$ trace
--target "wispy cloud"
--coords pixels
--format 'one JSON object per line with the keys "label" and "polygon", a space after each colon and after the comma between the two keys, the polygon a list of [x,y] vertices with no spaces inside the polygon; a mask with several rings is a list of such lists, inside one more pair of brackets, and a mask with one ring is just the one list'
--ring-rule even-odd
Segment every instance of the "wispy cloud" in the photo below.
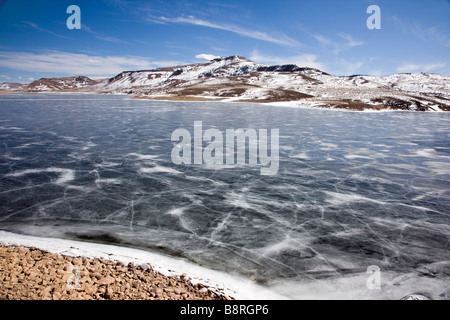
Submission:
{"label": "wispy cloud", "polygon": [[339,58],[330,63],[330,68],[329,72],[335,75],[344,76],[348,76],[358,74],[362,74],[379,75],[385,73],[374,65],[373,62],[379,60],[379,57],[369,57],[355,58],[351,59],[345,58]]}
{"label": "wispy cloud", "polygon": [[115,43],[127,44],[127,42],[110,36],[107,36],[92,30],[90,27],[84,24],[83,24],[81,29],[95,36],[97,39],[110,42]]}
{"label": "wispy cloud", "polygon": [[29,21],[21,21],[22,25],[25,25],[33,29],[50,34],[57,37],[67,39],[71,39],[71,38],[54,32],[43,28],[37,24]]}
{"label": "wispy cloud", "polygon": [[220,58],[220,56],[216,56],[211,54],[197,54],[195,57],[195,58],[200,59],[211,60],[215,59]]}
{"label": "wispy cloud", "polygon": [[309,31],[305,28],[301,27],[300,30],[312,37],[322,46],[332,48],[332,52],[335,54],[339,54],[343,51],[351,49],[355,47],[364,45],[364,42],[356,39],[351,35],[346,33],[340,32],[333,36],[326,36]]}
{"label": "wispy cloud", "polygon": [[397,72],[404,73],[423,72],[427,72],[436,71],[443,68],[447,66],[447,63],[442,63],[438,62],[438,63],[425,64],[421,64],[407,63],[401,65],[397,68]]}
{"label": "wispy cloud", "polygon": [[450,33],[445,30],[438,27],[434,27],[424,28],[418,24],[413,25],[415,26],[410,27],[409,32],[417,38],[423,41],[431,42],[430,41],[446,47],[450,47]]}
{"label": "wispy cloud", "polygon": [[426,73],[427,72],[438,70],[443,68],[447,66],[447,63],[433,63],[435,64],[430,64],[424,65],[423,69]]}
{"label": "wispy cloud", "polygon": [[322,70],[324,70],[326,66],[322,62],[317,61],[317,57],[315,54],[311,54],[307,53],[299,55],[286,57],[265,55],[256,50],[254,50],[251,55],[250,59],[256,62],[264,64],[273,65],[295,64],[300,67],[307,67],[316,68]]}
{"label": "wispy cloud", "polygon": [[343,47],[350,48],[357,47],[355,46],[360,46],[364,44],[364,42],[354,39],[351,35],[344,33],[340,32],[342,33],[338,33],[337,35],[347,41],[344,44],[343,42]]}
{"label": "wispy cloud", "polygon": [[317,34],[311,34],[311,36],[312,36],[322,45],[329,45],[334,43],[329,39],[321,35]]}
{"label": "wispy cloud", "polygon": [[35,80],[33,77],[19,76],[18,76],[16,81],[20,83],[29,83]]}
{"label": "wispy cloud", "polygon": [[344,33],[341,32],[336,35],[340,38],[345,40],[343,41],[338,41],[330,42],[330,44],[335,47],[334,48],[333,53],[338,54],[344,51],[351,49],[355,47],[364,45],[364,42],[357,40],[352,36],[348,34]]}
{"label": "wispy cloud", "polygon": [[344,75],[348,76],[349,75],[353,75],[359,73],[361,69],[366,63],[366,61],[350,61],[343,59],[341,59],[337,64],[336,68],[340,68],[341,71],[336,73],[336,74],[340,75]]}
{"label": "wispy cloud", "polygon": [[431,27],[426,30],[427,35],[436,41],[441,45],[446,47],[450,47],[450,33],[447,31],[438,27]]}
{"label": "wispy cloud", "polygon": [[[254,30],[247,29],[236,25],[228,24],[221,24],[197,18],[192,16],[187,17],[169,18],[165,17],[161,17],[156,20],[167,23],[181,23],[194,25],[206,27],[216,29],[228,31],[242,36],[259,40],[285,46],[289,46],[298,47],[303,45],[296,40],[289,37],[283,34],[276,34],[271,35],[265,32]],[[154,21],[156,18],[148,18]]]}
{"label": "wispy cloud", "polygon": [[414,72],[420,70],[421,66],[417,64],[403,64],[397,68],[397,72],[403,73],[410,72]]}
{"label": "wispy cloud", "polygon": [[4,67],[12,69],[33,72],[73,75],[85,75],[95,77],[106,77],[115,75],[125,70],[134,70],[151,69],[157,67],[170,66],[178,64],[176,61],[153,61],[145,57],[127,56],[98,56],[83,54],[71,53],[60,51],[49,51],[41,53],[0,51],[0,67]]}
{"label": "wispy cloud", "polygon": [[403,32],[414,36],[420,40],[430,42],[434,42],[442,46],[450,47],[450,32],[446,29],[440,27],[434,26],[428,27],[424,27],[420,24],[416,23],[407,23],[394,15],[393,19],[400,27]]}

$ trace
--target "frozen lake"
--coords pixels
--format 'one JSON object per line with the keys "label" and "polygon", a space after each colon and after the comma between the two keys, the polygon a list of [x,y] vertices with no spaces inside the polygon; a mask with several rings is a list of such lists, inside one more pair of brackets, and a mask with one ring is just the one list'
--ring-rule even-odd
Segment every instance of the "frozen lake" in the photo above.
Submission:
{"label": "frozen lake", "polygon": [[[450,113],[388,112],[353,112],[245,104],[132,100],[123,96],[89,95],[2,95],[0,99],[0,230],[32,235],[103,242],[131,246],[184,258],[202,266],[246,277],[295,298],[305,298],[308,289],[311,297],[320,298],[336,295],[348,298],[374,296],[366,284],[368,267],[377,266],[381,271],[381,288],[374,297],[399,299],[404,294],[421,292],[435,299],[450,297]],[[279,129],[279,170],[275,176],[263,176],[257,166],[233,166],[221,169],[200,165],[174,165],[170,154],[176,143],[170,140],[176,128],[184,128],[192,132],[195,121],[202,121],[204,129]]]}

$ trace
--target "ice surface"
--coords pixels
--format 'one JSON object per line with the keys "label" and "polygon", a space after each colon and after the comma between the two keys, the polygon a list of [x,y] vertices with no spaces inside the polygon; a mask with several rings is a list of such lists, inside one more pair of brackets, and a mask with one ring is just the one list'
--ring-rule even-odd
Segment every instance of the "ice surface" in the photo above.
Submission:
{"label": "ice surface", "polygon": [[[450,179],[450,114],[400,112],[364,113],[312,109],[278,105],[177,102],[130,100],[122,96],[68,95],[12,96],[1,98],[0,107],[0,229],[30,235],[110,243],[178,257],[206,268],[229,273],[262,284],[280,294],[297,298],[305,297],[308,287],[312,297],[336,297],[323,288],[344,288],[345,297],[398,298],[419,291],[437,299],[449,289]],[[202,121],[204,129],[280,129],[280,158],[278,175],[262,177],[258,167],[248,165],[216,167],[197,165],[173,165],[170,155],[175,143],[170,140],[174,129],[184,128],[192,132],[195,121]],[[365,283],[367,267],[377,265],[387,281],[382,283],[382,292],[368,292]]]}
{"label": "ice surface", "polygon": [[[70,169],[56,168],[47,168],[43,169],[28,169],[21,171],[17,171],[13,173],[5,175],[7,176],[5,177],[21,177],[25,175],[33,174],[46,173],[51,173],[53,172],[58,174],[60,176],[53,182],[56,184],[63,184],[71,181],[74,180],[75,176],[74,175],[74,171]],[[10,160],[16,160],[16,158],[10,158]],[[20,157],[19,160],[21,159]]]}

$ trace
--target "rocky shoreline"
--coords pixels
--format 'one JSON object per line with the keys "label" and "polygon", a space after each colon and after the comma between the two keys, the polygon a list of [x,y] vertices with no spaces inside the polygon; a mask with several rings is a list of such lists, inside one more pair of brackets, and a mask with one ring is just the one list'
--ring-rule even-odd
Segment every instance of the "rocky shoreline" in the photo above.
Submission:
{"label": "rocky shoreline", "polygon": [[157,272],[149,265],[144,266],[126,265],[121,262],[112,261],[96,258],[74,257],[56,254],[35,248],[27,248],[19,246],[5,246],[0,248],[0,300],[226,300],[230,298],[201,284],[192,284],[185,275],[177,276],[166,276]]}

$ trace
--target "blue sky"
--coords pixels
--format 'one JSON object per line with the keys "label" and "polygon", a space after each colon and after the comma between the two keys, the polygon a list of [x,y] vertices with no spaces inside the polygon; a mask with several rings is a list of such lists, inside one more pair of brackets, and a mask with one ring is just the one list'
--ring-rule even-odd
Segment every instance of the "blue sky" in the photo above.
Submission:
{"label": "blue sky", "polygon": [[[450,75],[450,0],[342,0],[338,1],[310,0],[239,0],[182,1],[66,0],[27,1],[21,0],[0,0],[0,82],[7,81],[27,82],[44,77],[79,75],[86,75],[93,78],[111,77],[124,70],[138,70],[200,62],[215,56],[240,55],[263,64],[293,64],[318,68],[334,75],[368,74],[373,75],[385,75],[401,72],[430,72]],[[78,5],[81,10],[81,29],[68,30],[66,23],[70,15],[66,13],[68,5]],[[370,16],[366,11],[371,4],[381,8],[381,30],[370,30],[365,23]]]}

